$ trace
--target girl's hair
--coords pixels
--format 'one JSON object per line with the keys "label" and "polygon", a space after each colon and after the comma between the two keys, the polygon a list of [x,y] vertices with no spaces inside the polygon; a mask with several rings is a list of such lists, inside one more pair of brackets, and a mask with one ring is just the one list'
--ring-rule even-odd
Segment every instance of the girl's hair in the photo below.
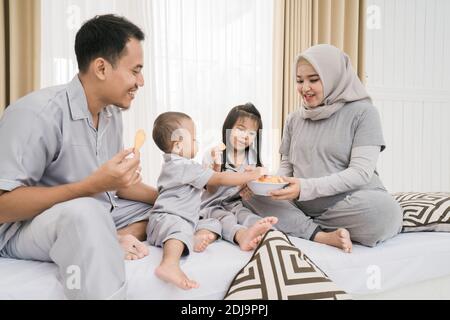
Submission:
{"label": "girl's hair", "polygon": [[[261,141],[261,131],[263,127],[261,116],[259,112],[255,106],[251,103],[246,103],[246,104],[237,106],[231,109],[226,118],[223,125],[222,130],[222,141],[228,148],[227,139],[227,131],[231,133],[231,130],[240,118],[248,118],[256,121],[258,128],[256,136],[256,144],[257,166],[263,166],[260,159]],[[227,160],[227,148],[223,152],[223,159],[221,169],[221,171],[225,171],[225,168]],[[247,156],[251,146],[250,146],[245,149]]]}

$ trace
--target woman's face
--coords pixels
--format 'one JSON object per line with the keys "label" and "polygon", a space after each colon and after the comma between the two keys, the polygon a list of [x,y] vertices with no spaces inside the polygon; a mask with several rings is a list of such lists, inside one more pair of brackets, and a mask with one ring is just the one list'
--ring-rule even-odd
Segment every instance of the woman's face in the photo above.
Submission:
{"label": "woman's face", "polygon": [[324,102],[323,84],[319,76],[314,68],[306,61],[302,59],[298,64],[297,71],[296,79],[297,85],[297,90],[301,97],[305,106],[309,108],[314,108],[320,106]]}
{"label": "woman's face", "polygon": [[231,130],[230,137],[230,142],[234,150],[242,151],[249,147],[254,141],[257,135],[258,129],[258,124],[256,120],[246,117],[242,117],[237,120],[235,124]]}

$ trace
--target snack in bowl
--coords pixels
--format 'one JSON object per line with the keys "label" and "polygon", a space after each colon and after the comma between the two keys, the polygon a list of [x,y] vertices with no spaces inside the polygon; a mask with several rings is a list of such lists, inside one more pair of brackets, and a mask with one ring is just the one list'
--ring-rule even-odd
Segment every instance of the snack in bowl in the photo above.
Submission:
{"label": "snack in bowl", "polygon": [[271,176],[265,175],[256,180],[252,181],[247,184],[251,191],[256,195],[269,196],[269,193],[273,191],[282,189],[288,185],[289,183],[284,181],[281,177],[277,176]]}
{"label": "snack in bowl", "polygon": [[260,182],[267,183],[285,183],[285,182],[281,177],[277,176],[268,176],[266,175],[261,177],[256,181]]}

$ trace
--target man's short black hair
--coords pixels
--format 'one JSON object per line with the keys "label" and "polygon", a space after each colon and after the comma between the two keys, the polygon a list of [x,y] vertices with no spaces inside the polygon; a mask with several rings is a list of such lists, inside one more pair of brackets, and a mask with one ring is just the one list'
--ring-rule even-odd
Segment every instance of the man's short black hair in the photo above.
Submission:
{"label": "man's short black hair", "polygon": [[118,16],[111,14],[99,15],[85,22],[77,33],[75,41],[75,51],[79,69],[82,73],[87,71],[92,60],[102,57],[114,66],[118,59],[125,53],[124,50],[128,41],[134,38],[140,41],[144,41],[145,37],[143,32],[140,28],[123,17]]}

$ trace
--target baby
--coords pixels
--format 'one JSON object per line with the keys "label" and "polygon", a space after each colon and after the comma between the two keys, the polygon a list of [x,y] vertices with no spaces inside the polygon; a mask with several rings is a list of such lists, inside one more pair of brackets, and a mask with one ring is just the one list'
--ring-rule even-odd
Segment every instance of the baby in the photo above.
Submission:
{"label": "baby", "polygon": [[[197,152],[195,125],[191,118],[186,114],[177,112],[166,112],[157,117],[154,124],[153,133],[153,138],[156,144],[164,153],[164,163],[157,183],[159,195],[151,212],[147,228],[147,237],[151,245],[163,247],[163,259],[154,272],[159,278],[186,290],[198,287],[198,283],[188,278],[180,268],[180,256],[190,254],[196,246],[203,249],[214,240],[212,234],[204,233],[194,234],[198,224],[202,190],[208,185],[238,186],[257,179],[265,174],[265,169],[260,167],[248,172],[239,173],[233,172],[216,172],[209,168],[205,168],[192,160]],[[217,230],[217,220],[211,219],[211,228],[206,227],[206,223],[202,223],[203,229]],[[262,235],[249,233],[245,241],[251,242]],[[272,226],[268,221],[266,231]]]}

